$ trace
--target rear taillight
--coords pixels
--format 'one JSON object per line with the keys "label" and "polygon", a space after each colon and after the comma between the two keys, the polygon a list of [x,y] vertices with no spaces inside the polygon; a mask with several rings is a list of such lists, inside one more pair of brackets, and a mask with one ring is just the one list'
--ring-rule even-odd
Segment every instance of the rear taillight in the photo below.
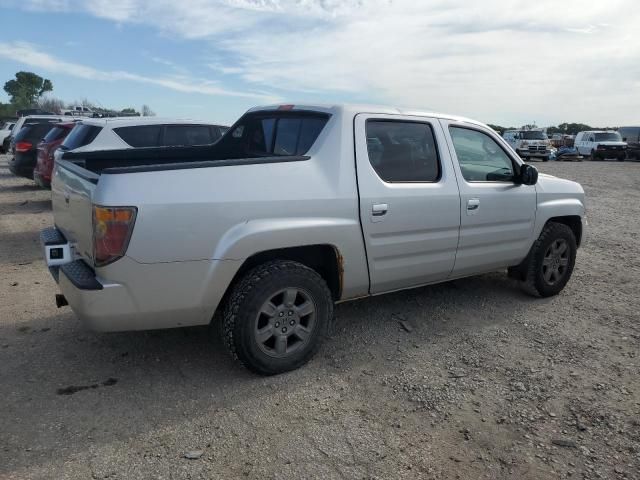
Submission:
{"label": "rear taillight", "polygon": [[18,142],[15,144],[15,148],[16,152],[25,152],[29,151],[32,147],[33,145],[29,142]]}
{"label": "rear taillight", "polygon": [[96,266],[102,266],[111,263],[124,256],[130,239],[136,218],[137,210],[135,207],[111,207],[93,206],[93,227],[94,261]]}

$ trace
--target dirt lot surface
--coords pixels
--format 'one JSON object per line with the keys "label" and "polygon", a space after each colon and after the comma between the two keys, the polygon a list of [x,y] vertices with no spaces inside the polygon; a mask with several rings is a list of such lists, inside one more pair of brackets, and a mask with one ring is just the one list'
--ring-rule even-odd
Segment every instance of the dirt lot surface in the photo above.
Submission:
{"label": "dirt lot surface", "polygon": [[253,479],[330,478],[478,479],[483,478],[640,478],[640,163],[597,162],[536,164],[542,171],[579,181],[587,191],[590,227],[586,245],[580,250],[573,278],[562,294],[549,300],[527,297],[505,274],[497,273],[340,305],[334,335],[313,361],[298,371],[268,379],[254,376],[228,359],[219,340],[210,341],[207,328],[99,335],[84,330],[69,308],[57,310],[52,299],[57,287],[42,262],[38,241],[39,229],[52,224],[49,193],[9,174],[6,156],[0,159],[0,479],[249,478]]}

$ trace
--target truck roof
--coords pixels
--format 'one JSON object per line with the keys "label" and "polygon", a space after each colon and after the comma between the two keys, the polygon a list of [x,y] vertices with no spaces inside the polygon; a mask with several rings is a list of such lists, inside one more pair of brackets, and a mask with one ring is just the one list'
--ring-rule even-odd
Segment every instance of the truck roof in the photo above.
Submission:
{"label": "truck roof", "polygon": [[390,106],[369,104],[316,104],[294,103],[282,103],[255,107],[248,110],[248,112],[279,110],[287,110],[294,111],[298,110],[315,111],[333,114],[338,114],[354,116],[361,113],[386,114],[396,114],[426,117],[444,118],[451,120],[481,125],[485,125],[483,123],[466,117],[423,110],[410,109]]}

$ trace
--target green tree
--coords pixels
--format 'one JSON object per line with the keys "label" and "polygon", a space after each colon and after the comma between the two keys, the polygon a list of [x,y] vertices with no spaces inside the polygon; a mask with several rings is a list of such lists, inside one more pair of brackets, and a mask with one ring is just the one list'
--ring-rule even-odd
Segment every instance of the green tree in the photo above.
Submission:
{"label": "green tree", "polygon": [[32,107],[45,92],[53,91],[53,85],[49,79],[45,79],[34,73],[21,71],[15,74],[15,79],[10,80],[5,83],[4,88],[5,91],[10,97],[11,102],[17,109]]}

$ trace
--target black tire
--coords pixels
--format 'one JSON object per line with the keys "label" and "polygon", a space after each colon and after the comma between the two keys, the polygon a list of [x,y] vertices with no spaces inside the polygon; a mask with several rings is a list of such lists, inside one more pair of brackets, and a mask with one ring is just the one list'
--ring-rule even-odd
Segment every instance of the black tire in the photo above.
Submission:
{"label": "black tire", "polygon": [[[574,268],[577,249],[576,239],[571,229],[564,224],[549,222],[544,228],[541,234],[532,247],[528,256],[522,266],[523,280],[523,286],[528,293],[545,297],[556,295],[565,287],[570,278]],[[567,245],[566,256],[562,258],[558,257],[557,264],[554,258],[547,257],[556,245]],[[559,268],[558,274],[552,279],[546,278],[550,266]],[[566,258],[566,265],[561,265]]]}
{"label": "black tire", "polygon": [[[316,353],[326,337],[333,314],[333,299],[325,281],[318,273],[302,264],[291,261],[271,261],[255,268],[247,273],[233,288],[225,307],[222,322],[222,331],[225,344],[231,355],[242,363],[249,370],[262,375],[273,375],[296,369],[308,362]],[[281,312],[272,314],[260,330],[260,322],[264,322],[262,308],[279,295],[282,295],[282,303],[277,309],[296,308],[295,319],[300,323],[291,328],[288,324],[289,318],[278,319]],[[306,318],[298,315],[295,303],[300,298],[310,301],[315,309],[307,318],[307,323],[313,314],[313,325],[304,330],[308,336],[304,340],[295,333],[294,329],[302,325]],[[278,339],[286,336],[284,350],[289,350],[289,343],[292,338],[292,352],[276,352]],[[290,289],[298,292],[292,303],[285,307],[285,295]],[[266,341],[258,339],[259,333],[267,327],[271,336]],[[271,352],[268,342],[274,338]],[[288,328],[292,329],[286,334],[282,333]],[[282,326],[278,325],[275,321],[282,321]]]}
{"label": "black tire", "polygon": [[621,162],[625,161],[626,159],[626,155],[620,155],[622,156],[618,156],[617,160]]}
{"label": "black tire", "polygon": [[549,157],[547,156],[543,157],[542,156],[542,160],[543,162],[547,162],[549,161]]}
{"label": "black tire", "polygon": [[595,153],[594,149],[593,151],[592,149],[590,156],[590,160],[592,161],[596,161],[597,159]]}

